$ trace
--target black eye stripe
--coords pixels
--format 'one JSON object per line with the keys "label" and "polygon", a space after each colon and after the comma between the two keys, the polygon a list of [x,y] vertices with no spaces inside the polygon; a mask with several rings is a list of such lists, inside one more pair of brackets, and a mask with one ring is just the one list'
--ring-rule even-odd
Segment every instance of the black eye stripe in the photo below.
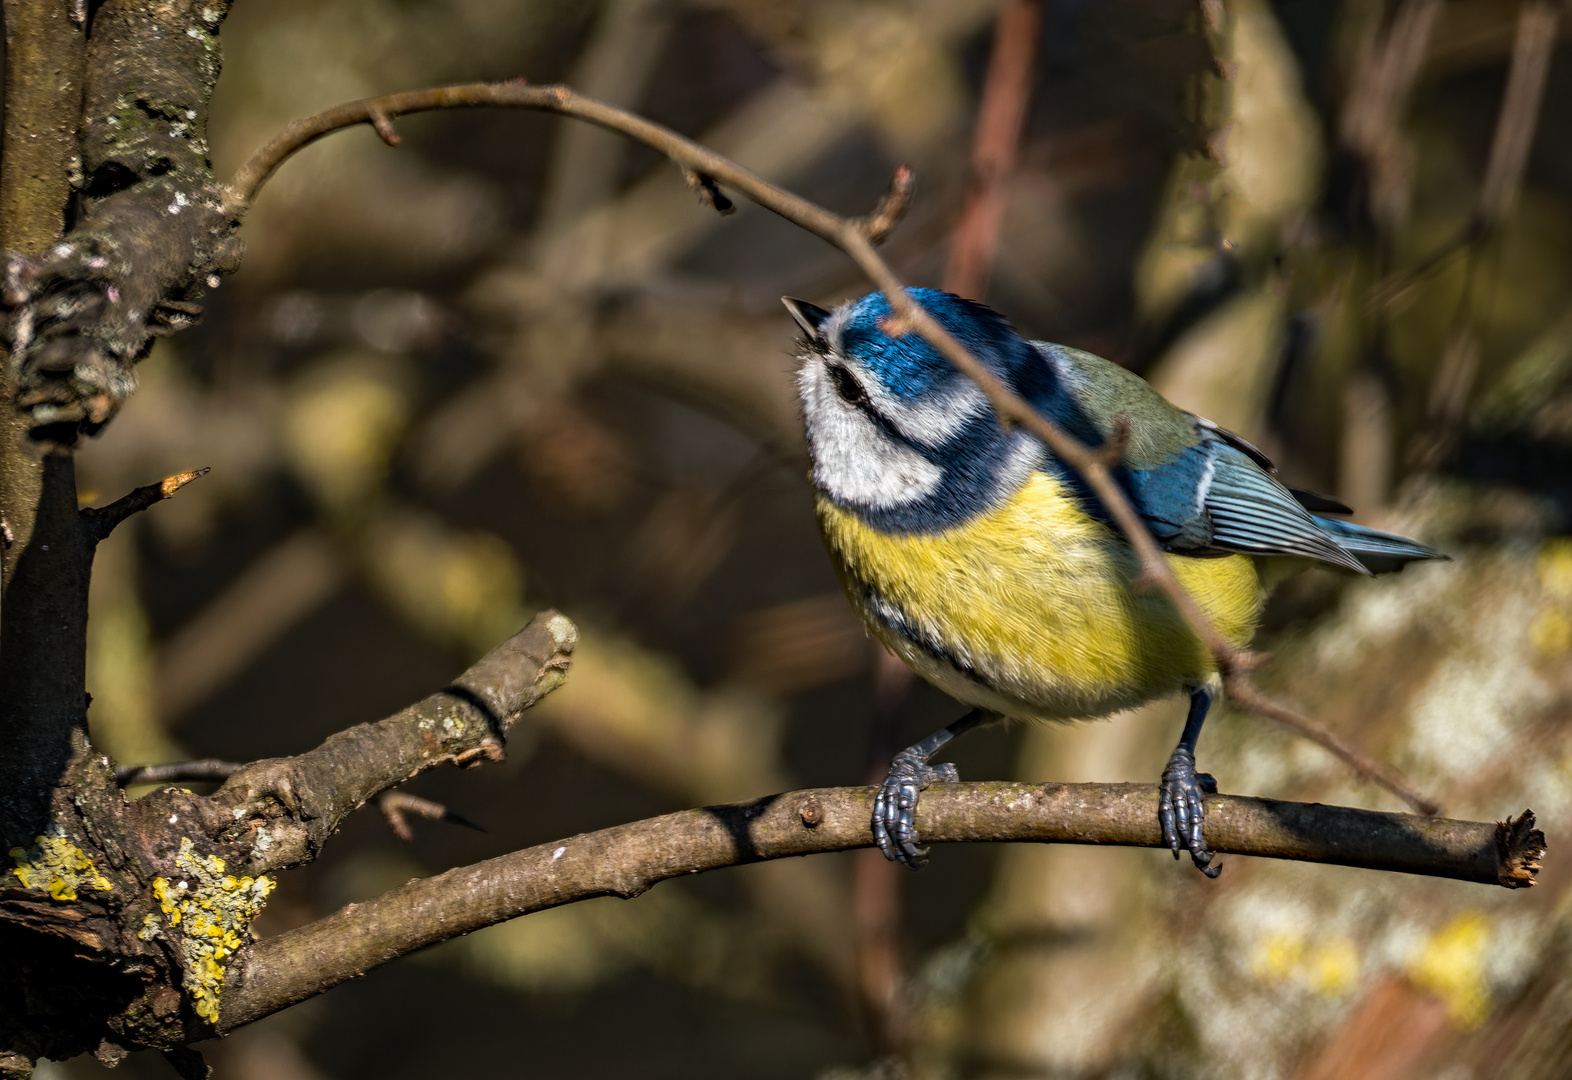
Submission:
{"label": "black eye stripe", "polygon": [[842,364],[827,364],[829,374],[840,397],[848,403],[859,407],[871,405],[866,391],[856,378]]}

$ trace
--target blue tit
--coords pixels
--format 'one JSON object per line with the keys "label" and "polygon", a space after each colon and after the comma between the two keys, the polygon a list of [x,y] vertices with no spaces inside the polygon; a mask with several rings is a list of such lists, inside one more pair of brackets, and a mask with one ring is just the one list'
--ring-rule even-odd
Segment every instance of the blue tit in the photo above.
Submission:
{"label": "blue tit", "polygon": [[[1181,847],[1209,877],[1217,874],[1203,832],[1203,792],[1216,786],[1195,768],[1195,746],[1218,681],[1210,654],[1163,594],[1136,586],[1138,559],[1078,476],[1023,430],[1002,428],[981,390],[915,333],[891,334],[886,298],[875,292],[831,311],[784,297],[803,334],[799,383],[821,531],[847,594],[873,635],[922,676],[973,710],[966,717],[896,756],[876,801],[872,831],[885,856],[916,868],[926,859],[913,823],[918,792],[933,782],[957,779],[954,766],[928,763],[948,740],[990,718],[1061,721],[1098,717],[1180,691],[1190,694],[1190,714],[1159,786],[1162,835],[1177,859]],[[1277,482],[1270,461],[1246,440],[1166,401],[1138,376],[1091,353],[1021,338],[1003,317],[980,304],[935,290],[913,289],[909,294],[1011,389],[1084,444],[1098,447],[1113,435],[1117,416],[1126,417],[1130,436],[1117,480],[1165,552],[1173,571],[1217,629],[1238,647],[1251,641],[1263,605],[1262,564],[1285,559],[1315,560],[1362,575],[1441,555],[1410,539],[1312,513],[1348,509]]]}

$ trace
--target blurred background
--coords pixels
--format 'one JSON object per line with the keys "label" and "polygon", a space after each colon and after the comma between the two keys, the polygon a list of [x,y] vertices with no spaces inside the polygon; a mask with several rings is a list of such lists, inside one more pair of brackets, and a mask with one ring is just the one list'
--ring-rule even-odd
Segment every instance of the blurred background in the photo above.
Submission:
{"label": "blurred background", "polygon": [[[1345,499],[1366,522],[1417,534],[1454,557],[1372,582],[1316,570],[1283,586],[1268,612],[1266,685],[1406,772],[1454,817],[1499,818],[1533,807],[1551,841],[1541,885],[1530,892],[1232,857],[1215,883],[1157,851],[990,846],[941,848],[919,876],[864,853],[741,868],[531,916],[411,957],[203,1049],[226,1080],[349,1080],[469,1074],[539,1077],[1551,1078],[1572,1075],[1572,872],[1559,844],[1572,820],[1572,93],[1571,10],[1548,0],[754,0],[277,0],[237,5],[224,27],[225,66],[208,133],[221,177],[290,120],[352,98],[449,81],[552,80],[639,111],[840,212],[866,213],[901,162],[915,168],[918,197],[885,251],[904,279],[985,298],[1027,334],[1100,352],[1268,450],[1287,481]],[[583,630],[569,684],[521,722],[503,765],[426,775],[409,786],[488,830],[411,819],[408,844],[368,807],[312,867],[285,876],[256,930],[273,934],[422,874],[646,815],[801,786],[860,783],[959,708],[879,659],[839,592],[813,524],[783,293],[833,305],[868,288],[841,254],[754,206],[719,218],[653,152],[563,118],[480,110],[402,118],[396,150],[362,127],[313,145],[283,167],[245,223],[245,266],[212,295],[204,325],[158,344],[123,415],[82,453],[82,493],[97,503],[173,472],[210,464],[211,476],[118,530],[99,552],[89,631],[93,737],[122,763],[286,755],[423,697],[550,604]],[[1177,700],[1077,728],[981,732],[954,751],[965,778],[1155,781],[1183,720]],[[1223,711],[1199,755],[1226,791],[1403,809],[1279,728]],[[121,1070],[161,1078],[168,1066],[144,1053]],[[85,1058],[39,1074],[85,1078],[101,1068]]]}

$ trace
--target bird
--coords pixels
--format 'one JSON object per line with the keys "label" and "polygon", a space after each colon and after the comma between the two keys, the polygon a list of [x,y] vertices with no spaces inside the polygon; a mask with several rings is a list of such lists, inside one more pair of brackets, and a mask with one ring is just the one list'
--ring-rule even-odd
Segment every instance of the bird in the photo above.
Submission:
{"label": "bird", "polygon": [[[919,793],[932,784],[959,780],[954,764],[929,765],[941,746],[974,727],[997,720],[1064,721],[1102,717],[1167,695],[1189,694],[1188,718],[1159,783],[1160,832],[1176,860],[1183,849],[1209,878],[1220,870],[1204,838],[1204,794],[1216,791],[1215,779],[1195,768],[1196,743],[1220,685],[1214,658],[1164,593],[1142,586],[1138,557],[1079,476],[1026,430],[1001,424],[984,392],[919,335],[902,327],[881,291],[829,309],[796,298],[781,298],[800,331],[797,377],[820,531],[846,594],[873,636],[918,674],[970,709],[962,718],[896,755],[875,798],[871,829],[885,857],[918,870],[928,858],[914,824]],[[1243,649],[1255,634],[1273,564],[1316,562],[1366,576],[1445,555],[1414,540],[1324,515],[1352,512],[1339,502],[1282,485],[1268,456],[1240,436],[1170,403],[1136,374],[1083,350],[1023,338],[1004,317],[981,303],[934,289],[910,288],[906,293],[1008,388],[1081,443],[1098,448],[1119,437],[1125,446],[1114,477],[1181,583],[1225,640]]]}

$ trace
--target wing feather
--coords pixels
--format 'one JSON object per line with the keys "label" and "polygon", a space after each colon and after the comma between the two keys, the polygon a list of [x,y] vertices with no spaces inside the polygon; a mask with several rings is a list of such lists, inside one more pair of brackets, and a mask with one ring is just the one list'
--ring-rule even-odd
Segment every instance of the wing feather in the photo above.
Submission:
{"label": "wing feather", "polygon": [[1357,558],[1323,530],[1288,489],[1259,467],[1254,460],[1231,445],[1213,443],[1215,465],[1211,482],[1201,500],[1212,525],[1212,544],[1218,547],[1264,554],[1295,555],[1328,562],[1362,574],[1370,573]]}

